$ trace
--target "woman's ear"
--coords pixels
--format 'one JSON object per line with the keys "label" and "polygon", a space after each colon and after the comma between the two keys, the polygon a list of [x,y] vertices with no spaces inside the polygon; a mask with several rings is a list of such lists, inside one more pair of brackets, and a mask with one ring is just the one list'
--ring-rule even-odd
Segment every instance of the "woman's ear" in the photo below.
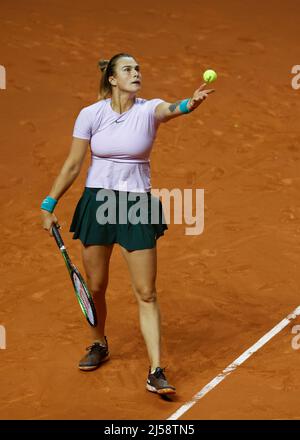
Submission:
{"label": "woman's ear", "polygon": [[110,77],[108,78],[110,79],[108,79],[111,85],[114,86],[116,85],[116,79],[112,76]]}

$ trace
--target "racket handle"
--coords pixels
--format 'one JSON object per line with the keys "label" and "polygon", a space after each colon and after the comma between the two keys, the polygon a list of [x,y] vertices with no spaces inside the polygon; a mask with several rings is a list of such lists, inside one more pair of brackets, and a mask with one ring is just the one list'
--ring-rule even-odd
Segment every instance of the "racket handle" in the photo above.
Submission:
{"label": "racket handle", "polygon": [[54,223],[52,226],[52,232],[56,242],[59,248],[60,248],[65,245],[64,244],[64,243],[61,236],[59,231],[56,225]]}

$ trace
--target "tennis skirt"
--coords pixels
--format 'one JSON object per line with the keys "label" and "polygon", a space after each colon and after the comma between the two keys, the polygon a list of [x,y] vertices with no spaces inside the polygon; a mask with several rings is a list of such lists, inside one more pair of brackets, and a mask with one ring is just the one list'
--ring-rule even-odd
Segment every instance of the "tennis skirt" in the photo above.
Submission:
{"label": "tennis skirt", "polygon": [[[166,224],[161,201],[150,192],[144,193],[136,193],[109,189],[97,188],[91,188],[85,187],[81,197],[76,207],[70,227],[70,232],[74,232],[72,239],[79,239],[85,245],[109,245],[117,242],[128,250],[136,250],[147,249],[155,247],[156,241],[168,228]],[[128,201],[128,194],[134,195],[135,199],[133,200],[132,195]],[[121,221],[119,214],[122,209],[122,214]]]}

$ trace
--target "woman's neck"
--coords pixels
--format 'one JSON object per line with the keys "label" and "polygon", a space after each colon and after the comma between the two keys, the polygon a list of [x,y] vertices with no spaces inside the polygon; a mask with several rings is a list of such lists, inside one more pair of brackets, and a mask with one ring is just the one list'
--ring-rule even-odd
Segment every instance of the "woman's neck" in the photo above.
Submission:
{"label": "woman's neck", "polygon": [[134,104],[136,99],[135,95],[127,95],[125,96],[112,96],[111,101],[111,106],[113,110],[114,111],[121,114],[129,110]]}

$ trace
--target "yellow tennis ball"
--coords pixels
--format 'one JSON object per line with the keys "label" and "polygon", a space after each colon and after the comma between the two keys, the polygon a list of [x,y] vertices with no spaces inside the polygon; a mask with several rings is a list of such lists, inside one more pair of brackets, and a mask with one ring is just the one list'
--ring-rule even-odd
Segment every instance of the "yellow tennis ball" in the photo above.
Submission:
{"label": "yellow tennis ball", "polygon": [[214,70],[210,69],[209,69],[204,72],[203,77],[204,81],[209,83],[215,81],[217,78],[217,74]]}

